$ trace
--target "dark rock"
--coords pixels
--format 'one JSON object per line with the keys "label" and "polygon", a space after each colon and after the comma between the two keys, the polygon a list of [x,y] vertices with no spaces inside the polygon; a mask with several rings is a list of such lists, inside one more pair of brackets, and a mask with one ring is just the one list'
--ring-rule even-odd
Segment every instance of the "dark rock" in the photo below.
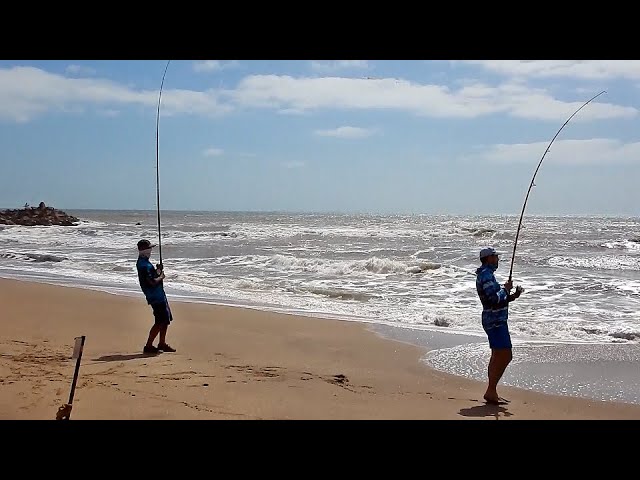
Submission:
{"label": "dark rock", "polygon": [[53,225],[74,226],[80,222],[79,218],[74,217],[52,207],[47,207],[44,202],[40,202],[38,208],[28,207],[28,203],[24,209],[14,209],[0,210],[0,224],[13,225],[36,226],[49,226]]}

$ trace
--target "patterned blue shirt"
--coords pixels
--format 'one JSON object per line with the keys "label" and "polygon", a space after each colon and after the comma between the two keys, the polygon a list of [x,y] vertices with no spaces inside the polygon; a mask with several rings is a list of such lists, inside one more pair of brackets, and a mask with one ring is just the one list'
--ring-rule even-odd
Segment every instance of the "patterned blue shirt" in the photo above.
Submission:
{"label": "patterned blue shirt", "polygon": [[508,306],[509,300],[507,292],[497,281],[494,274],[496,267],[488,264],[482,266],[476,270],[476,289],[483,307],[482,316],[482,324],[485,329],[490,329],[506,323],[508,318]]}

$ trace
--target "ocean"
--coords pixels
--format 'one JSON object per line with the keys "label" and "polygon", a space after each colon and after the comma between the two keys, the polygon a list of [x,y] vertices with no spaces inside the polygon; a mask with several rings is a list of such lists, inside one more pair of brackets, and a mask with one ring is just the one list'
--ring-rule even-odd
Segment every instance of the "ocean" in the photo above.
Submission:
{"label": "ocean", "polygon": [[[381,215],[227,212],[186,212],[162,211],[162,252],[166,275],[165,288],[170,298],[364,322],[385,335],[419,344],[435,335],[452,339],[427,354],[423,360],[436,369],[484,380],[489,349],[480,322],[481,308],[475,289],[475,270],[479,266],[478,253],[483,246],[492,246],[503,254],[495,277],[503,284],[508,277],[518,216]],[[629,217],[525,215],[516,253],[513,274],[514,285],[523,285],[525,293],[509,307],[509,322],[514,344],[514,359],[502,383],[549,392],[640,403],[638,343],[640,339],[640,218]],[[78,227],[46,227],[0,226],[0,276],[109,291],[113,293],[141,296],[136,275],[137,241],[144,237],[157,244],[156,211],[110,211],[66,210],[82,220]],[[158,248],[150,260],[158,261]]]}

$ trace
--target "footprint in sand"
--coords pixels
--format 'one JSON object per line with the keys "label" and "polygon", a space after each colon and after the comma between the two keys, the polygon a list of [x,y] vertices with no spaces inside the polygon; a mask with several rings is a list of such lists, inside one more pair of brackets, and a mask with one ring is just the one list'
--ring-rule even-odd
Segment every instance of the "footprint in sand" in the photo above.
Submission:
{"label": "footprint in sand", "polygon": [[336,374],[329,378],[324,380],[328,382],[339,385],[344,385],[349,383],[349,381],[347,377],[343,374]]}

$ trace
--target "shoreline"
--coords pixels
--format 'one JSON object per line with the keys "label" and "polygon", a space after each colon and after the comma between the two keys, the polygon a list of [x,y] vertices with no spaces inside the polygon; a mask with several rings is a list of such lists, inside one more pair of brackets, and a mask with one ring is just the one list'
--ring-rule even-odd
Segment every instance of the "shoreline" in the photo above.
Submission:
{"label": "shoreline", "polygon": [[[298,310],[291,308],[258,304],[253,305],[227,299],[218,300],[195,295],[176,294],[167,292],[167,296],[171,302],[177,302],[209,305],[221,307],[237,308],[277,314],[312,318],[318,320],[343,321],[366,325],[422,331],[433,332],[444,335],[457,335],[471,337],[483,338],[481,333],[473,333],[461,331],[447,331],[445,327],[434,328],[430,326],[424,328],[403,324],[397,324],[391,321],[374,320],[366,317],[325,312]],[[139,298],[141,294],[137,284],[130,289],[118,287],[111,285],[91,285],[83,286],[73,283],[79,279],[75,278],[67,284],[63,281],[57,282],[50,277],[31,276],[27,274],[12,276],[4,276],[0,271],[0,280],[18,281],[93,291],[118,296],[124,296],[134,298]],[[35,280],[40,278],[44,280]]]}
{"label": "shoreline", "polygon": [[[498,386],[508,386],[553,395],[640,405],[640,382],[637,372],[640,367],[640,350],[636,344],[569,343],[513,341],[513,358]],[[395,340],[411,345],[425,347],[427,352],[419,361],[438,371],[485,383],[490,350],[484,337],[405,329],[380,325],[371,329],[385,338]]]}
{"label": "shoreline", "polygon": [[504,419],[640,419],[640,406],[550,395],[504,386],[499,392],[511,402],[504,406],[489,406],[480,400],[485,386],[480,382],[437,371],[420,362],[426,349],[381,337],[358,322],[319,319],[232,307],[171,301],[176,319],[170,328],[168,339],[179,351],[149,357],[139,353],[151,323],[151,312],[143,299],[69,287],[0,279],[0,296],[6,316],[0,336],[4,352],[0,365],[5,380],[0,384],[0,419],[54,418],[57,407],[65,401],[73,371],[70,360],[74,336],[88,335],[72,418],[129,419],[217,419],[230,418],[265,419],[443,419],[489,418]]}
{"label": "shoreline", "polygon": [[[518,388],[539,393],[594,400],[640,405],[640,382],[635,373],[640,365],[640,352],[634,344],[602,344],[598,343],[537,340],[514,340],[514,361],[509,365],[499,386]],[[319,312],[289,311],[283,308],[221,301],[195,296],[167,294],[171,302],[237,309],[318,320],[355,323],[386,340],[399,342],[424,349],[417,362],[439,372],[482,383],[486,382],[486,366],[490,353],[484,336],[480,334],[431,328],[424,328]],[[96,285],[78,286],[75,278],[68,283],[53,282],[47,276],[40,280],[34,280],[27,274],[17,278],[0,276],[0,281],[5,280],[56,286],[102,293],[131,298],[139,298],[140,294],[132,289]],[[625,348],[632,350],[631,358],[620,359],[618,352]],[[462,350],[452,360],[445,349]],[[541,353],[532,356],[534,347]],[[630,357],[624,351],[622,357]],[[548,347],[545,352],[541,347]]]}

